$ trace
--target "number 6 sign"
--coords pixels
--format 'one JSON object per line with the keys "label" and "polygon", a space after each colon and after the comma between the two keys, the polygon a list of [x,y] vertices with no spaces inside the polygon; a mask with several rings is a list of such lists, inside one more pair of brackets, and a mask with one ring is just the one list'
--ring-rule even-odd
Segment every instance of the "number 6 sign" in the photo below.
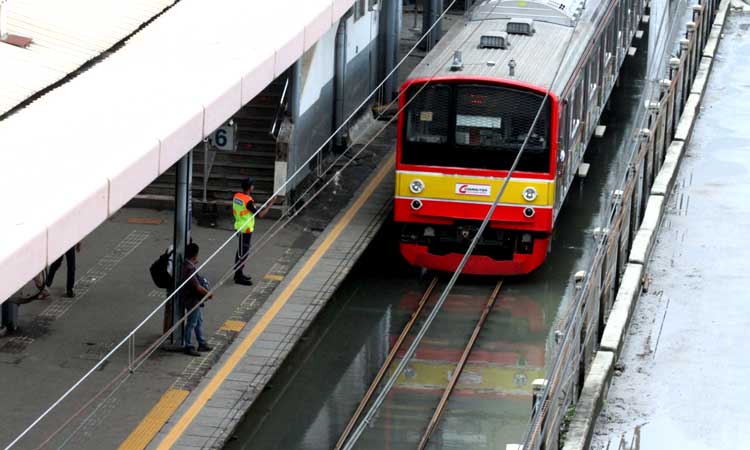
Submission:
{"label": "number 6 sign", "polygon": [[208,138],[210,144],[218,150],[231,151],[236,151],[236,124],[232,121],[229,122],[216,129]]}

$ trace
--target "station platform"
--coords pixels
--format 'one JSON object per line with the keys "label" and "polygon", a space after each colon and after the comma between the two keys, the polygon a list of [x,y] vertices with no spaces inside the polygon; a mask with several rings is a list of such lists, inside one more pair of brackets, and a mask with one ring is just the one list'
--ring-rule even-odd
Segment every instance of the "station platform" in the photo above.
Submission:
{"label": "station platform", "polygon": [[[235,285],[231,281],[220,287],[205,309],[203,329],[213,350],[198,357],[158,349],[138,370],[112,385],[112,380],[129,366],[127,351],[118,352],[13,448],[128,449],[153,448],[219,448],[254,398],[253,394],[260,391],[356,260],[388,215],[392,192],[394,126],[389,128],[305,209],[254,255],[246,270],[256,283],[251,287]],[[49,299],[31,301],[18,297],[9,300],[19,304],[20,328],[0,338],[0,393],[4,407],[0,411],[0,445],[4,448],[164,299],[164,292],[153,285],[147,268],[172,243],[172,212],[124,208],[84,239],[77,257],[76,298],[64,298],[65,263],[56,275]],[[211,229],[192,225],[192,239],[201,246],[199,261],[214,252],[233,230],[228,216]],[[232,242],[201,272],[210,280],[218,280],[232,264],[236,246]],[[139,355],[161,335],[162,317],[159,313],[135,338],[134,352]],[[270,220],[259,220],[254,237],[254,246],[273,224]],[[372,122],[363,134],[382,127],[384,122]],[[161,437],[154,439],[165,424]]]}
{"label": "station platform", "polygon": [[750,191],[750,159],[747,152],[750,92],[746,80],[750,79],[750,42],[747,38],[748,7],[736,2],[743,11],[729,13],[691,141],[687,146],[648,267],[644,289],[633,316],[606,401],[595,427],[591,449],[747,449],[748,431],[742,424],[750,421],[750,411],[747,407],[750,391],[746,380],[750,365],[744,348],[747,339],[750,308],[747,280],[747,256],[750,252],[750,243],[745,231],[750,221],[750,207],[746,197]]}

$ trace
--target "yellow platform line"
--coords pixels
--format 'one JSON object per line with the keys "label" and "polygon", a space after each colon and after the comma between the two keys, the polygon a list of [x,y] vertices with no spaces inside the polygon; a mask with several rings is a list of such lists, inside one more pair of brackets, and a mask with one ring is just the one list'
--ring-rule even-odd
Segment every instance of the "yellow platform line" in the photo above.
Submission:
{"label": "yellow platform line", "polygon": [[264,279],[271,281],[277,281],[279,282],[283,280],[284,278],[284,276],[280,275],[270,274],[266,274],[264,277]]}
{"label": "yellow platform line", "polygon": [[227,320],[222,326],[219,330],[232,331],[238,332],[243,329],[246,323],[245,321],[235,320]]}
{"label": "yellow platform line", "polygon": [[276,316],[292,295],[329,248],[338,238],[354,216],[371,196],[376,188],[393,168],[395,156],[392,152],[387,161],[365,187],[364,191],[356,200],[323,241],[288,284],[273,303],[269,309],[210,380],[183,416],[179,418],[157,448],[159,450],[171,448],[185,431],[190,424],[227,377],[237,365],[253,344]]}
{"label": "yellow platform line", "polygon": [[141,450],[145,448],[188,396],[190,391],[170,388],[144,418],[123,443],[119,446],[119,450]]}

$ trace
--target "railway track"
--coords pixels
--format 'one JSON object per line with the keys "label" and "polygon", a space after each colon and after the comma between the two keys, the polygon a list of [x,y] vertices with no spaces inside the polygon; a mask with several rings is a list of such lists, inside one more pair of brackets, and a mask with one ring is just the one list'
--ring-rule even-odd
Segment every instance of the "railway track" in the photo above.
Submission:
{"label": "railway track", "polygon": [[[408,336],[421,315],[427,310],[426,305],[436,292],[441,290],[435,290],[439,282],[439,277],[435,276],[425,290],[406,324],[393,345],[383,364],[380,368],[358,405],[336,444],[333,450],[341,450],[347,442],[351,434],[394,361],[397,355],[401,351]],[[444,411],[471,353],[475,343],[495,304],[504,281],[500,279],[488,297],[484,307],[470,337],[467,342],[436,407],[417,445],[418,450],[425,449],[438,426]]]}

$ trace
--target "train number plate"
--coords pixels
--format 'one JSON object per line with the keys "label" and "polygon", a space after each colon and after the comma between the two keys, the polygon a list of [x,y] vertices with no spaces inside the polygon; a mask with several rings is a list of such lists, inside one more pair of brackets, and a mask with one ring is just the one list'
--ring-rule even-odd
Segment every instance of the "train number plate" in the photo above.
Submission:
{"label": "train number plate", "polygon": [[455,186],[455,193],[461,195],[484,196],[491,196],[491,186],[489,185],[470,184],[464,183],[457,183]]}

